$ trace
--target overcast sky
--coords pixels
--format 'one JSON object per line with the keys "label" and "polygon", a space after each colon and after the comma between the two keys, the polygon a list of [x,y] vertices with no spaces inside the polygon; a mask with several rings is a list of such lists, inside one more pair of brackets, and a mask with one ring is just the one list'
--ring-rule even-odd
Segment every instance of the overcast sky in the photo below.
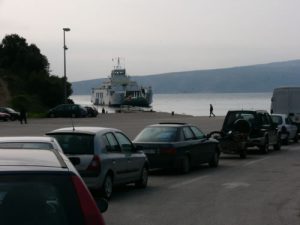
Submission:
{"label": "overcast sky", "polygon": [[131,75],[147,75],[159,73],[218,68],[300,59],[300,0],[295,0],[0,0],[0,38],[3,39],[5,35],[15,33],[25,38],[29,44],[34,43],[48,59],[52,74],[63,76],[63,27],[68,27],[72,30],[66,33],[67,57],[67,74],[69,81],[76,81],[107,77],[113,65],[112,58],[119,56],[124,59],[127,72]]}

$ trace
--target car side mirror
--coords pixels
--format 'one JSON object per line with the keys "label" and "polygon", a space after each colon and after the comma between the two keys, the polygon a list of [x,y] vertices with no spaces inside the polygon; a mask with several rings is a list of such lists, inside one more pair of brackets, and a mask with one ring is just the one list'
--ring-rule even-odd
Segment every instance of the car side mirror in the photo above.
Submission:
{"label": "car side mirror", "polygon": [[135,151],[139,152],[137,151],[142,151],[143,150],[143,146],[139,145],[134,145],[134,146]]}
{"label": "car side mirror", "polygon": [[102,198],[98,201],[97,200],[97,205],[101,213],[103,213],[107,211],[108,207],[108,201],[106,199]]}

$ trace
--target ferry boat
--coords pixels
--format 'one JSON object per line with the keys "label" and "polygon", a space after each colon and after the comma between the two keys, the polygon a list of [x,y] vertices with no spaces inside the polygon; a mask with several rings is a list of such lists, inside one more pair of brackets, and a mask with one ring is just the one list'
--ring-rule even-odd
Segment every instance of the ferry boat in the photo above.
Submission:
{"label": "ferry boat", "polygon": [[107,79],[98,87],[92,89],[92,98],[91,100],[94,105],[118,106],[125,105],[144,107],[149,107],[152,102],[152,90],[151,86],[145,87],[138,85],[136,81],[132,81],[126,73],[126,69],[121,66],[120,62],[120,58],[117,59],[117,64],[111,72],[111,76]]}

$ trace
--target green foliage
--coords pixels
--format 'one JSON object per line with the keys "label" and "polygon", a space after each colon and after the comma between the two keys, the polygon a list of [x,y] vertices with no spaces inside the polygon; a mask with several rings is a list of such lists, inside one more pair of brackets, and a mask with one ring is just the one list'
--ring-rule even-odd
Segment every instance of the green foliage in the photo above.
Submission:
{"label": "green foliage", "polygon": [[[42,55],[39,49],[36,45],[27,43],[25,39],[16,34],[12,34],[4,37],[4,38],[0,44],[0,78],[7,83],[7,87],[12,97],[11,104],[18,110],[24,103],[28,109],[34,112],[41,112],[46,109],[54,106],[63,102],[64,96],[64,79],[57,76],[53,76],[49,74],[49,64],[46,56]],[[68,81],[67,84],[67,96],[72,95],[71,85]]]}

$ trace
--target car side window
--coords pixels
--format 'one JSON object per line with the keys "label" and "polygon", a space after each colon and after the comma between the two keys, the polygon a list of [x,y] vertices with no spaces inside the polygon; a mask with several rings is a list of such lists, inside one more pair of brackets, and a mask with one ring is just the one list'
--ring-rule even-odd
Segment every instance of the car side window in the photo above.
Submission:
{"label": "car side window", "polygon": [[121,151],[120,146],[119,146],[117,141],[115,137],[112,133],[108,133],[104,135],[107,141],[106,148],[108,153],[109,152],[119,152]]}
{"label": "car side window", "polygon": [[288,125],[292,124],[292,122],[290,118],[288,117],[286,117],[285,120],[286,124],[288,124]]}
{"label": "car side window", "polygon": [[201,139],[205,137],[205,134],[200,130],[196,127],[191,127],[191,128],[197,139]]}
{"label": "car side window", "polygon": [[127,152],[133,152],[133,146],[130,140],[123,134],[119,132],[116,132],[115,135],[121,147],[122,151]]}
{"label": "car side window", "polygon": [[190,140],[194,138],[194,134],[193,133],[189,127],[183,127],[183,131],[185,139],[186,140]]}
{"label": "car side window", "polygon": [[261,117],[262,125],[269,125],[270,123],[269,119],[268,121],[268,116],[265,114],[261,114]]}

